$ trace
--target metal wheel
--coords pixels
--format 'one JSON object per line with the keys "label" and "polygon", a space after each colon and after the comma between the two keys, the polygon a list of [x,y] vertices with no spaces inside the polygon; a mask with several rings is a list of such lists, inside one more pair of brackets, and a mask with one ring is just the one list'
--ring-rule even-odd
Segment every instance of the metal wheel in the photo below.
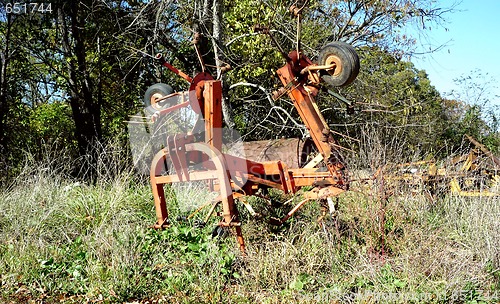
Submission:
{"label": "metal wheel", "polygon": [[328,65],[335,64],[336,66],[333,70],[327,71],[322,75],[322,79],[327,83],[333,86],[338,87],[346,86],[352,83],[358,75],[360,67],[359,57],[352,46],[344,42],[336,41],[328,44],[321,50],[318,59],[318,65]]}
{"label": "metal wheel", "polygon": [[171,86],[167,84],[162,83],[158,83],[149,87],[146,91],[143,101],[147,111],[152,114],[153,114],[157,111],[173,106],[165,101],[157,101],[165,96],[172,94],[173,90]]}

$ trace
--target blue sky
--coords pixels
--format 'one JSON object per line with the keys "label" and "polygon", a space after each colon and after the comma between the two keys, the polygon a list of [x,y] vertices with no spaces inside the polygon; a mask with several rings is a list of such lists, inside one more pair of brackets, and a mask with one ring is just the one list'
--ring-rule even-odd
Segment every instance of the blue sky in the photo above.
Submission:
{"label": "blue sky", "polygon": [[[432,83],[443,95],[453,90],[460,90],[454,79],[469,75],[475,70],[479,70],[483,75],[487,73],[485,80],[489,80],[488,91],[493,104],[500,105],[500,97],[494,97],[500,94],[500,88],[496,84],[500,78],[500,0],[464,0],[456,7],[456,11],[446,15],[447,23],[443,25],[449,30],[447,31],[443,28],[432,28],[428,33],[430,41],[435,45],[446,43],[448,45],[439,51],[411,59],[416,68],[426,71]],[[439,6],[449,6],[454,0],[438,0]]]}

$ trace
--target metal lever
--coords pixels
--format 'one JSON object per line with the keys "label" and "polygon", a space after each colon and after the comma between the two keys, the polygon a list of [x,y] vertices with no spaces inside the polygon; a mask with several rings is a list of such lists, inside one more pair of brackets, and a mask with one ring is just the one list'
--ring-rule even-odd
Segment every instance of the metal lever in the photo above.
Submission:
{"label": "metal lever", "polygon": [[160,60],[158,61],[164,66],[190,83],[192,82],[192,78],[190,77],[186,74],[176,68],[166,61],[162,54],[160,53],[158,53],[155,57],[156,60]]}
{"label": "metal lever", "polygon": [[281,54],[287,62],[292,62],[292,59],[288,56],[277,42],[274,37],[271,33],[268,27],[258,24],[256,24],[253,29],[254,29],[254,32],[259,32],[265,34],[267,34],[271,39],[273,43],[278,49]]}

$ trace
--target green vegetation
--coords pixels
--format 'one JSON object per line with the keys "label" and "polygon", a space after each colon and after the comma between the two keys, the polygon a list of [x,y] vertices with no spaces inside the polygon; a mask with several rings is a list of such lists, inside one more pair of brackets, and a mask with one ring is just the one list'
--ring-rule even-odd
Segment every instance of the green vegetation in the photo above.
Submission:
{"label": "green vegetation", "polygon": [[[98,302],[111,303],[156,301],[166,303],[255,303],[281,303],[288,302],[311,303],[344,302],[352,298],[357,302],[375,301],[401,303],[447,303],[454,301],[465,303],[491,303],[500,290],[499,260],[500,206],[495,198],[461,198],[448,196],[433,202],[422,196],[395,195],[385,201],[357,192],[347,192],[339,197],[337,213],[319,225],[320,206],[314,202],[307,205],[283,228],[277,229],[263,221],[251,218],[240,205],[248,248],[246,257],[238,251],[234,237],[212,238],[213,221],[203,228],[193,228],[194,219],[182,223],[178,216],[186,216],[189,211],[179,207],[172,198],[169,205],[172,221],[171,227],[163,231],[156,231],[148,227],[154,222],[154,209],[149,185],[126,169],[114,174],[101,173],[94,185],[77,182],[66,175],[62,160],[54,169],[54,163],[29,163],[12,185],[0,193],[0,276],[2,301],[23,303],[32,300],[45,303],[65,302],[69,303]],[[256,200],[251,203],[265,218],[271,215],[265,204]]]}
{"label": "green vegetation", "polygon": [[[270,101],[271,92],[279,88],[276,70],[285,63],[278,49],[267,35],[254,33],[254,25],[268,26],[276,41],[285,53],[297,47],[296,20],[288,11],[288,5],[280,1],[268,0],[262,2],[213,0],[213,5],[220,10],[213,14],[209,12],[206,1],[111,1],[79,0],[73,5],[66,1],[52,0],[51,11],[32,14],[10,14],[5,5],[0,5],[0,152],[0,183],[6,183],[17,175],[22,166],[25,151],[29,151],[37,160],[43,158],[42,143],[48,143],[70,151],[69,155],[76,160],[94,152],[90,160],[96,160],[101,151],[95,149],[96,143],[118,138],[122,147],[126,146],[128,137],[125,121],[145,107],[140,100],[149,85],[159,82],[169,83],[176,91],[186,90],[188,86],[180,77],[158,65],[152,57],[160,51],[171,64],[192,76],[202,69],[191,42],[196,31],[202,34],[201,52],[208,72],[217,75],[219,63],[229,63],[233,69],[220,77],[224,80],[225,120],[227,126],[236,128],[246,140],[255,140],[302,136],[306,133],[292,104],[286,98]],[[496,152],[499,146],[497,113],[488,94],[488,81],[477,71],[459,80],[463,91],[452,97],[442,97],[431,84],[425,72],[417,69],[407,60],[413,53],[418,42],[412,37],[402,34],[405,27],[411,24],[420,29],[419,35],[428,35],[427,29],[438,25],[454,7],[438,7],[434,1],[313,1],[303,10],[301,44],[304,53],[312,60],[316,59],[321,48],[331,41],[339,40],[353,44],[361,59],[361,70],[358,78],[349,88],[324,88],[336,91],[352,102],[352,109],[324,91],[318,97],[318,102],[331,129],[360,139],[375,129],[383,131],[382,143],[388,145],[397,137],[406,148],[404,157],[429,153],[440,158],[459,146],[465,133],[470,134]],[[356,143],[344,143],[356,150]]]}
{"label": "green vegetation", "polygon": [[[141,99],[149,85],[159,82],[170,84],[176,91],[186,91],[188,84],[153,61],[152,57],[160,51],[168,61],[191,76],[202,70],[191,41],[195,32],[202,33],[200,51],[209,72],[216,76],[222,62],[230,64],[233,69],[220,77],[224,83],[225,125],[234,126],[246,141],[306,135],[306,131],[289,99],[270,100],[271,93],[279,87],[275,71],[285,62],[269,37],[252,32],[256,24],[267,26],[285,52],[296,47],[296,20],[288,12],[288,3],[273,0],[257,1],[144,1],[50,0],[52,10],[41,13],[13,14],[0,2],[0,302],[83,303],[161,302],[166,303],[341,303],[345,302],[476,303],[499,301],[500,285],[500,206],[497,198],[460,198],[446,195],[433,201],[421,194],[397,193],[382,201],[375,185],[353,185],[353,190],[339,196],[337,213],[319,224],[320,203],[309,203],[283,227],[268,226],[266,219],[273,215],[282,215],[290,206],[274,209],[256,198],[251,203],[264,219],[254,219],[241,207],[244,235],[248,244],[246,257],[237,250],[233,236],[212,238],[213,221],[203,228],[195,228],[196,218],[180,221],[191,212],[168,191],[171,227],[163,231],[151,230],[156,215],[148,181],[132,169],[126,119],[144,109]],[[424,159],[440,160],[461,146],[464,134],[470,134],[495,153],[500,152],[499,118],[488,92],[488,81],[477,71],[459,80],[463,92],[444,97],[437,92],[425,73],[406,60],[415,50],[416,39],[403,34],[406,25],[414,25],[426,36],[426,30],[439,25],[453,8],[437,7],[433,0],[369,1],[313,1],[303,10],[301,47],[306,55],[314,61],[321,47],[332,41],[350,42],[361,58],[361,71],[356,81],[348,88],[324,88],[316,100],[332,131],[350,135],[338,141],[358,153],[345,155],[351,169],[373,173],[384,165]],[[339,93],[352,103],[348,106],[326,91]],[[184,196],[201,198],[193,189]],[[277,192],[276,201],[286,201]]]}

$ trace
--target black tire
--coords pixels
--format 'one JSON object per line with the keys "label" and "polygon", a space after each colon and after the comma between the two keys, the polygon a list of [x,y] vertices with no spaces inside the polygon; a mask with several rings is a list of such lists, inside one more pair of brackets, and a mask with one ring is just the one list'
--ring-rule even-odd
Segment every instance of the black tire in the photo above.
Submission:
{"label": "black tire", "polygon": [[143,101],[147,111],[151,114],[153,114],[157,111],[170,107],[171,105],[166,102],[161,102],[163,101],[157,102],[159,103],[154,102],[155,94],[157,98],[161,96],[166,96],[171,94],[174,92],[171,86],[167,84],[161,83],[156,83],[148,88],[145,93]]}
{"label": "black tire", "polygon": [[360,70],[360,64],[358,55],[352,46],[344,42],[336,41],[328,44],[321,50],[318,59],[318,65],[327,65],[332,63],[332,61],[336,63],[340,66],[340,70],[336,69],[329,73],[325,72],[322,76],[323,80],[330,85],[337,87],[347,86],[355,80]]}

